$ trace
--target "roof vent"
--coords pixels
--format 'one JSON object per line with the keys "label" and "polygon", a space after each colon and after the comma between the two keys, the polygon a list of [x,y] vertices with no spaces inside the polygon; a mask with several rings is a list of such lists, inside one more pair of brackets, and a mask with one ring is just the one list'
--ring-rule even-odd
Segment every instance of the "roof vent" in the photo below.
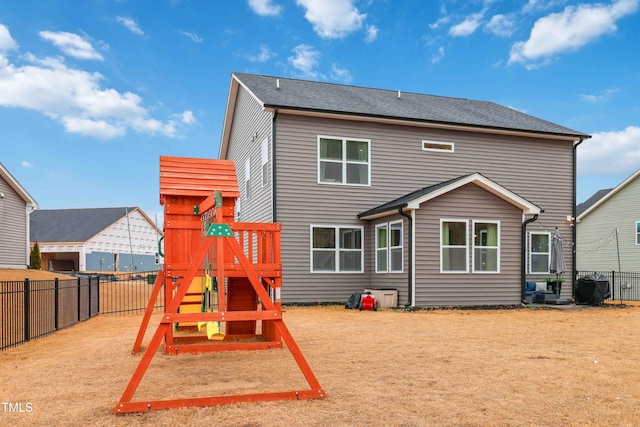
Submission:
{"label": "roof vent", "polygon": [[398,99],[402,98],[401,97],[401,92],[402,91],[398,90],[397,95]]}
{"label": "roof vent", "polygon": [[280,87],[279,79],[276,79],[276,88],[279,89]]}

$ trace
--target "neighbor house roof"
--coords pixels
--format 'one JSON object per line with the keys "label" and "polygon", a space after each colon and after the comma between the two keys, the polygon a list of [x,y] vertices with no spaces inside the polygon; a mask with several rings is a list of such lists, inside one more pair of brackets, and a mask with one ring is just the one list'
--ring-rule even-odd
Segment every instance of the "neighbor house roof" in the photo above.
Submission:
{"label": "neighbor house roof", "polygon": [[507,189],[503,187],[479,173],[474,173],[455,178],[433,185],[422,188],[389,202],[364,212],[358,214],[359,219],[369,220],[395,213],[400,209],[407,210],[419,209],[421,204],[435,198],[468,184],[473,183],[504,200],[521,209],[526,214],[538,214],[542,211],[539,207]]}
{"label": "neighbor house roof", "polygon": [[30,214],[30,241],[43,243],[62,242],[85,242],[129,213],[140,208],[134,207],[116,207],[110,208],[63,209],[49,210],[36,210]]}
{"label": "neighbor house roof", "polygon": [[640,176],[640,169],[633,174],[613,189],[600,190],[597,192],[586,201],[576,207],[577,220],[580,220],[603,204],[628,185]]}
{"label": "neighbor house roof", "polygon": [[266,109],[285,109],[290,111],[328,113],[383,119],[391,119],[436,124],[456,125],[478,129],[492,129],[496,131],[515,131],[569,137],[575,140],[582,138],[591,138],[587,134],[550,122],[492,102],[406,92],[398,90],[387,90],[320,82],[242,73],[233,73],[224,125],[222,151],[229,134],[234,108],[239,84],[244,87]]}
{"label": "neighbor house roof", "polygon": [[38,204],[33,198],[0,162],[0,175],[8,184],[25,202],[27,207],[30,207],[34,209],[38,209]]}

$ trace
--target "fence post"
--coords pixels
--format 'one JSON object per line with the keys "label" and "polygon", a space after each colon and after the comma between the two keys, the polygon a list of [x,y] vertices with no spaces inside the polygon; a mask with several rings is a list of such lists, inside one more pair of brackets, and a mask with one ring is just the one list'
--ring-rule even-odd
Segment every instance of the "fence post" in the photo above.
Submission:
{"label": "fence post", "polygon": [[27,277],[24,282],[24,337],[25,341],[30,341],[30,282]]}
{"label": "fence post", "polygon": [[55,330],[59,330],[59,279],[56,277],[54,280],[54,316],[55,316],[54,320],[54,324]]}
{"label": "fence post", "polygon": [[100,312],[100,275],[98,275],[97,278],[97,314],[101,313]]}
{"label": "fence post", "polygon": [[77,279],[77,321],[80,322],[81,320],[81,299],[80,301],[81,293],[81,279],[79,276]]}
{"label": "fence post", "polygon": [[[612,282],[610,287],[611,293],[611,299],[614,303],[615,301],[615,271],[612,271],[611,274],[612,279],[611,282]],[[621,296],[621,291],[620,294]]]}

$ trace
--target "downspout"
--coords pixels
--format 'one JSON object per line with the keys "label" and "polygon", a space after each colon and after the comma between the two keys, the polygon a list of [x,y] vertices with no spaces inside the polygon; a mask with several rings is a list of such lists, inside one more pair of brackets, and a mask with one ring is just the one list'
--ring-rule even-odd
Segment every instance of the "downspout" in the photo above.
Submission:
{"label": "downspout", "polygon": [[408,219],[408,241],[409,239],[408,248],[408,285],[407,294],[408,300],[406,306],[408,307],[412,306],[413,300],[413,238],[413,220],[412,216],[408,214],[403,211],[403,207],[399,207],[398,214]]}
{"label": "downspout", "polygon": [[528,224],[533,222],[537,220],[539,215],[535,213],[533,217],[526,220],[522,223],[522,229],[521,242],[522,240],[521,249],[521,301],[526,304],[525,292],[526,270],[526,228]]}
{"label": "downspout", "polygon": [[572,167],[573,181],[573,193],[572,216],[572,277],[571,281],[572,297],[575,298],[573,285],[576,279],[577,271],[576,264],[577,258],[576,254],[577,224],[577,213],[576,209],[577,201],[577,147],[585,140],[581,138],[577,143],[573,145],[573,163]]}
{"label": "downspout", "polygon": [[272,184],[272,222],[277,222],[276,207],[276,120],[278,116],[278,106],[274,107],[274,112],[272,120],[272,138],[271,142],[272,152]]}

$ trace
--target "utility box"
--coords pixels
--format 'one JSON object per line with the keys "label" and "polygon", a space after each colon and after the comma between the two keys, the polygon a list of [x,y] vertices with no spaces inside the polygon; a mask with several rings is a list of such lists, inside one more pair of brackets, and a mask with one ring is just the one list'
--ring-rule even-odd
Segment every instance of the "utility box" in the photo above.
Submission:
{"label": "utility box", "polygon": [[398,303],[398,291],[395,289],[374,289],[364,288],[364,293],[369,292],[374,295],[378,303],[378,308],[388,308],[397,307]]}

